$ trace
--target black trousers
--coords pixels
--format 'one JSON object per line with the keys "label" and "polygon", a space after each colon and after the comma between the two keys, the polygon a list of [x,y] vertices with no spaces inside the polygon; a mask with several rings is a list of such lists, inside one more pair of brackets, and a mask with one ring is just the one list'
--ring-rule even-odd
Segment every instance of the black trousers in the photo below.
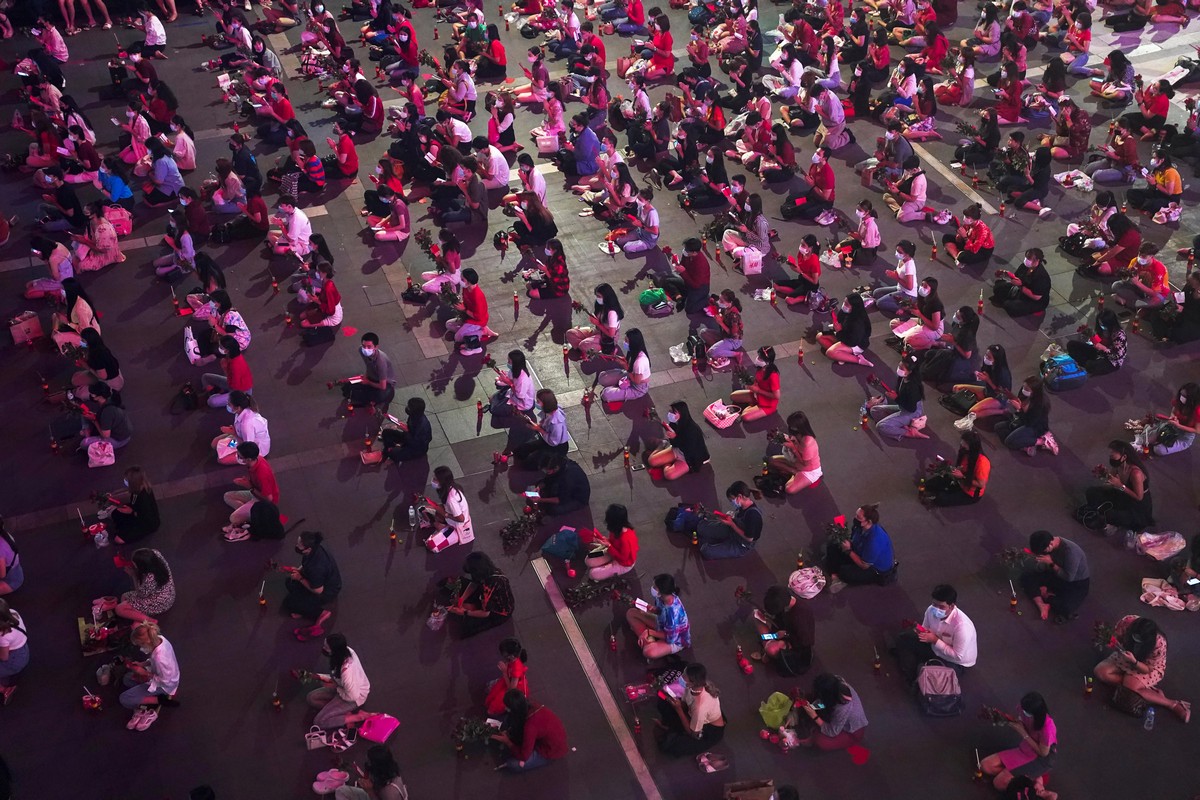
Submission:
{"label": "black trousers", "polygon": [[1040,597],[1040,591],[1044,586],[1050,594],[1049,603],[1052,614],[1057,616],[1070,617],[1076,613],[1089,593],[1091,579],[1069,582],[1063,580],[1050,570],[1040,570],[1028,571],[1021,576],[1020,583],[1026,595],[1031,598]]}
{"label": "black trousers", "polygon": [[678,714],[670,703],[658,697],[657,709],[666,730],[660,730],[656,735],[660,749],[664,754],[675,757],[697,755],[710,749],[724,738],[725,726],[709,725],[703,726],[700,737],[696,737],[691,731],[684,728]]}
{"label": "black trousers", "polygon": [[826,570],[831,574],[836,574],[842,582],[851,585],[868,585],[880,583],[880,574],[878,570],[869,566],[864,568],[857,565],[846,552],[836,547],[830,547],[826,557]]}

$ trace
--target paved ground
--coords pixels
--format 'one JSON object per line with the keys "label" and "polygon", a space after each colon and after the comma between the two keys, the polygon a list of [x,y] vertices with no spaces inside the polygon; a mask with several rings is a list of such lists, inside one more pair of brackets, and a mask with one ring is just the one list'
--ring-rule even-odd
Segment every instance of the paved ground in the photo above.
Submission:
{"label": "paved ground", "polygon": [[[728,484],[756,473],[773,419],[707,436],[714,468],[665,488],[622,468],[621,447],[637,450],[653,435],[640,403],[613,417],[578,404],[590,371],[562,364],[560,344],[572,317],[566,304],[511,304],[513,254],[503,264],[480,229],[465,260],[483,275],[500,339],[491,352],[525,348],[542,384],[564,396],[579,461],[592,477],[595,519],[609,502],[625,502],[642,537],[639,580],[664,570],[678,576],[694,628],[695,652],[722,690],[733,769],[714,776],[659,756],[647,731],[634,737],[662,797],[717,798],[725,780],[766,777],[799,785],[804,796],[964,797],[971,793],[972,748],[988,753],[1012,742],[969,714],[946,721],[921,717],[893,673],[872,674],[872,649],[925,607],[931,585],[951,581],[980,631],[981,661],[966,682],[967,703],[1011,706],[1031,688],[1045,693],[1060,728],[1062,755],[1050,783],[1064,797],[1188,797],[1200,790],[1195,731],[1163,712],[1153,734],[1080,691],[1095,659],[1089,623],[1147,609],[1137,602],[1138,579],[1164,570],[1076,527],[1069,514],[1125,418],[1165,407],[1175,385],[1195,379],[1195,349],[1161,350],[1135,335],[1125,370],[1054,399],[1053,426],[1064,452],[1030,459],[988,446],[995,464],[987,500],[975,507],[929,513],[917,504],[912,482],[923,460],[954,451],[952,418],[930,401],[930,442],[893,446],[855,428],[868,369],[830,366],[809,344],[801,367],[794,346],[812,322],[807,313],[757,304],[749,296],[780,268],[752,281],[716,270],[713,289],[733,288],[747,299],[747,345],[776,344],[783,365],[784,411],[807,410],[820,440],[826,477],[820,486],[786,502],[766,501],[767,529],[756,554],[739,561],[707,565],[660,525],[664,510],[679,499],[719,505]],[[590,686],[530,562],[537,550],[502,556],[496,531],[521,510],[515,494],[528,477],[490,469],[504,432],[478,426],[473,404],[488,390],[478,359],[452,356],[435,322],[395,295],[426,266],[416,246],[373,246],[356,215],[362,187],[352,184],[317,199],[326,213],[312,220],[334,248],[349,329],[378,331],[401,376],[397,397],[424,396],[436,418],[429,464],[365,469],[355,456],[368,425],[362,414],[342,420],[324,382],[358,370],[357,335],[318,349],[304,349],[282,319],[289,295],[271,293],[269,269],[282,278],[286,266],[245,245],[214,249],[256,338],[249,354],[260,404],[270,421],[284,508],[297,528],[324,530],[347,583],[334,623],[360,652],[373,685],[369,706],[404,720],[392,742],[413,797],[634,798],[644,795],[595,697],[640,677],[644,668],[628,635],[612,654],[606,636],[615,613],[606,607],[581,610],[577,622],[605,680]],[[143,465],[159,488],[165,525],[152,541],[172,561],[180,600],[162,622],[183,663],[182,703],[147,733],[127,733],[110,689],[102,716],[84,716],[77,698],[101,660],[79,658],[74,621],[94,597],[124,588],[109,551],[83,546],[72,519],[93,488],[113,488],[120,476],[49,451],[38,375],[56,376],[68,367],[46,348],[4,347],[1,410],[17,426],[10,434],[3,507],[23,546],[28,583],[11,601],[29,620],[35,659],[0,728],[0,752],[14,765],[21,797],[181,798],[190,786],[209,780],[222,798],[302,797],[330,755],[305,752],[301,736],[312,716],[285,670],[320,666],[317,645],[298,645],[277,605],[283,587],[268,578],[266,612],[254,602],[267,558],[290,559],[290,544],[223,544],[220,494],[238,470],[214,465],[208,446],[224,412],[169,413],[177,386],[199,375],[181,356],[182,325],[150,271],[164,215],[140,212],[127,263],[84,280],[102,312],[106,338],[123,363],[137,435],[119,463]],[[751,644],[752,630],[732,591],[742,583],[757,591],[786,578],[798,550],[820,542],[826,520],[878,500],[904,567],[896,585],[817,598],[818,666],[842,675],[860,691],[870,720],[870,763],[853,767],[845,754],[779,753],[758,741],[757,705],[772,691],[794,685],[761,670],[745,677],[735,668],[733,646]],[[512,626],[463,644],[423,626],[435,580],[457,572],[464,549],[429,557],[412,538],[390,547],[387,524],[440,463],[465,478],[481,549],[496,557],[513,580],[518,606]],[[475,713],[494,671],[496,642],[512,632],[529,648],[532,693],[564,717],[574,753],[532,777],[498,776],[482,753],[456,758],[448,734],[459,715]],[[654,404],[685,398],[695,410],[730,390],[730,377],[670,369],[665,350],[687,334],[685,318],[643,319],[633,300],[649,272],[666,269],[662,256],[608,259],[596,250],[600,230],[551,172],[547,177],[578,297],[603,279],[618,286],[652,347]],[[1089,550],[1095,587],[1080,621],[1060,630],[1008,612],[1006,572],[994,555],[1040,526],[1074,538]],[[171,60],[157,64],[198,136],[202,166],[222,154],[229,120],[208,75],[191,70],[208,53],[195,44],[212,23],[187,17],[170,27]],[[1101,289],[1053,254],[1055,304],[1039,325],[986,315],[979,341],[1005,344],[1018,376],[1032,372],[1047,342],[1072,332]],[[999,243],[996,263],[1012,261],[1026,245],[1050,248],[1089,198],[1054,191],[1052,217],[991,218]],[[1193,453],[1151,464],[1160,529],[1191,533],[1197,499]],[[71,40],[70,91],[84,103],[108,147],[110,103],[99,99],[109,37],[87,33]],[[1200,654],[1186,614],[1153,610],[1171,641],[1167,694],[1200,700],[1193,664]],[[906,231],[884,221],[885,253],[901,238],[921,238],[920,272],[938,276],[947,305],[975,303],[981,279],[928,261],[929,226]],[[1165,71],[1194,41],[1169,28],[1123,44],[1147,78]],[[27,264],[27,223],[0,256],[0,295],[7,316],[34,305],[19,299],[21,284],[38,273]],[[948,167],[952,143],[928,143],[933,203],[961,209],[965,190]],[[858,144],[836,155],[840,209],[849,210],[864,192],[848,169],[879,132],[871,123],[857,122]],[[293,101],[318,142],[331,123],[308,84],[291,81]],[[37,195],[24,177],[7,176],[4,212],[31,219]],[[698,225],[660,193],[665,242],[676,245]],[[1174,247],[1191,235],[1196,218],[1190,209],[1179,227],[1141,222],[1148,239]],[[883,262],[826,279],[833,294],[882,277]],[[800,236],[815,228],[778,221],[782,251],[791,252]],[[884,347],[873,353],[879,375],[889,375],[896,356]],[[359,146],[364,168],[386,145],[378,141]],[[416,29],[428,44],[432,17],[420,10]],[[25,148],[22,136],[5,132],[5,150]],[[276,714],[268,701],[277,684],[286,706]],[[511,54],[523,52],[515,31],[504,35]],[[2,49],[8,58],[28,45],[17,41]],[[1174,282],[1183,280],[1183,264],[1170,261]],[[523,112],[517,124],[526,132],[536,117]],[[683,13],[670,13],[682,42]],[[257,147],[264,169],[275,156]],[[813,148],[796,140],[802,162]],[[609,38],[610,60],[624,48]],[[556,564],[555,583],[571,584]]]}

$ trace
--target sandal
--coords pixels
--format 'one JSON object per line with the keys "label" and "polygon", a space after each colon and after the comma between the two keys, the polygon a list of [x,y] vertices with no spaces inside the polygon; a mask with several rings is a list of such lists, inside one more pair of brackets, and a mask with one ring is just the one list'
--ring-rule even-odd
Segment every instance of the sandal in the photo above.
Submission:
{"label": "sandal", "polygon": [[[1175,703],[1172,707],[1172,711],[1178,715],[1185,724],[1190,721],[1191,707],[1189,702],[1180,700]],[[7,694],[5,699],[7,702]]]}
{"label": "sandal", "polygon": [[324,630],[319,626],[312,626],[300,627],[293,630],[293,633],[296,639],[301,642],[306,642],[316,637],[324,634]]}

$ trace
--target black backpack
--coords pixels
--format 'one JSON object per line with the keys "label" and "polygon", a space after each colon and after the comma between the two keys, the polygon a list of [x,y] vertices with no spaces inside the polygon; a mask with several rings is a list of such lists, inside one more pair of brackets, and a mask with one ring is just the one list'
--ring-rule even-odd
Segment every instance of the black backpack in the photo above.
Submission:
{"label": "black backpack", "polygon": [[176,413],[176,409],[186,412],[195,411],[199,406],[199,397],[193,384],[189,381],[184,383],[172,401],[170,409],[172,413]]}
{"label": "black backpack", "polygon": [[708,347],[703,338],[696,334],[690,334],[685,344],[686,352],[695,360],[696,368],[700,370],[707,370],[708,362]]}

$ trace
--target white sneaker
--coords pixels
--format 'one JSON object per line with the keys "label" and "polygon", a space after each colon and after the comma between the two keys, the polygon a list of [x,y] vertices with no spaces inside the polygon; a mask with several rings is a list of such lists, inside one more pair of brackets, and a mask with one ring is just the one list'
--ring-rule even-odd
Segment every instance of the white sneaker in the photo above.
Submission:
{"label": "white sneaker", "polygon": [[711,369],[720,370],[728,367],[731,362],[731,359],[722,357],[718,357],[709,359],[709,365]]}
{"label": "white sneaker", "polygon": [[461,355],[467,356],[471,356],[479,354],[483,352],[483,347],[475,347],[471,348],[462,349],[459,351]]}
{"label": "white sneaker", "polygon": [[252,8],[250,0],[245,0],[243,7],[245,12],[251,12]]}
{"label": "white sneaker", "polygon": [[137,731],[145,731],[156,721],[159,715],[159,710],[155,708],[145,710],[141,717],[137,721],[135,727]]}
{"label": "white sneaker", "polygon": [[137,730],[142,718],[147,713],[147,709],[140,707],[134,711],[134,713],[128,722],[126,726],[128,730]]}
{"label": "white sneaker", "polygon": [[826,211],[816,217],[817,224],[825,226],[833,224],[837,218],[832,212]]}
{"label": "white sneaker", "polygon": [[848,585],[839,579],[835,578],[829,582],[827,587],[830,594],[837,594]]}
{"label": "white sneaker", "polygon": [[1053,454],[1057,456],[1059,453],[1059,446],[1054,436],[1051,432],[1047,432],[1038,443],[1043,446]]}
{"label": "white sneaker", "polygon": [[1052,209],[1048,207],[1043,207],[1039,210],[1038,214],[1040,218],[1047,218],[1052,213]]}

